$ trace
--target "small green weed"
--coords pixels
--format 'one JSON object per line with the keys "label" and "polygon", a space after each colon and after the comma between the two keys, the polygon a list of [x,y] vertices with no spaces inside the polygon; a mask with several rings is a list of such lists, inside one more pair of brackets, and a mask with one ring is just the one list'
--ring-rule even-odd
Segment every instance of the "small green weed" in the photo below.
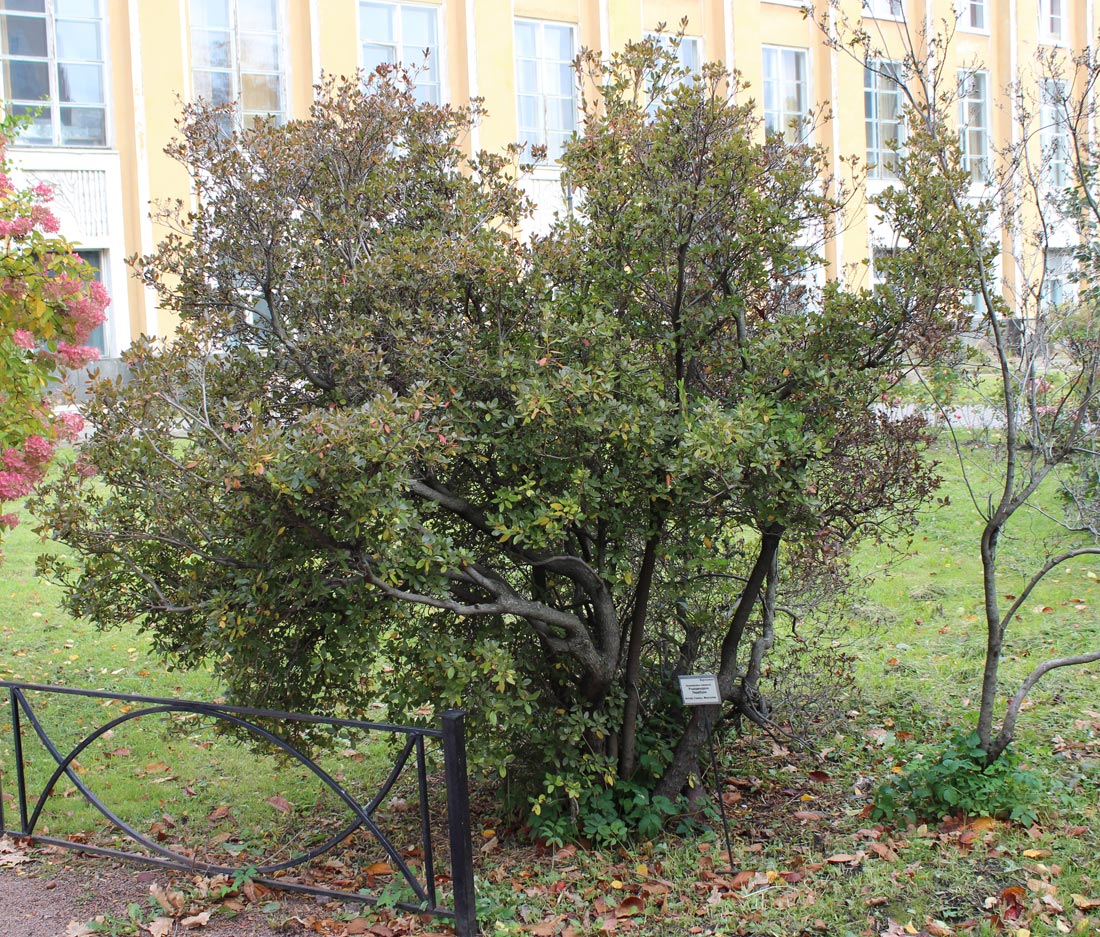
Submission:
{"label": "small green weed", "polygon": [[927,749],[921,752],[903,772],[880,785],[874,796],[873,818],[894,821],[937,820],[946,815],[962,813],[968,816],[990,816],[1030,824],[1036,821],[1038,800],[1044,791],[1043,781],[1037,773],[1021,765],[1017,751],[1009,750],[988,766],[976,732],[952,735],[943,749]]}

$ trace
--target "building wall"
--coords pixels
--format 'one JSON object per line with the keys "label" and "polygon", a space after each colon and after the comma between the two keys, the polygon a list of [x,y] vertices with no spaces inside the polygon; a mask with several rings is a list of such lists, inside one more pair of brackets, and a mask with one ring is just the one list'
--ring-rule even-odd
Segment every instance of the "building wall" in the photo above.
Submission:
{"label": "building wall", "polygon": [[[87,0],[99,3],[107,52],[108,132],[103,147],[13,146],[10,156],[26,175],[56,184],[64,234],[86,249],[100,251],[113,301],[106,341],[106,356],[116,356],[137,334],[170,335],[174,324],[147,289],[127,274],[124,257],[151,252],[162,230],[150,213],[150,202],[192,198],[185,172],[162,152],[173,134],[181,103],[193,97],[192,4],[199,0]],[[816,141],[832,149],[835,173],[845,176],[841,155],[866,155],[862,63],[826,48],[816,24],[802,13],[799,0],[425,0],[421,5],[437,9],[442,98],[457,104],[481,95],[490,114],[470,137],[471,148],[499,149],[518,139],[515,20],[530,20],[572,25],[576,47],[615,49],[664,23],[673,32],[686,17],[686,34],[700,38],[703,60],[718,60],[740,72],[755,100],[763,93],[763,47],[806,50],[808,97],[811,103],[829,102],[834,119],[817,127]],[[314,84],[322,74],[350,75],[360,66],[360,8],[358,0],[271,0],[278,5],[287,116],[297,118],[307,115]],[[986,0],[986,29],[959,28],[949,52],[948,72],[979,63],[989,74],[991,134],[998,142],[1012,139],[1015,114],[1005,90],[1017,74],[1036,82],[1035,54],[1059,48],[1042,37],[1039,8],[1053,0]],[[863,277],[875,226],[857,209],[825,252],[830,276]],[[1060,0],[1065,20],[1063,53],[1086,48],[1098,25],[1099,0]],[[955,0],[903,0],[909,29],[936,28],[955,17]],[[564,202],[556,170],[544,165],[525,184],[542,206],[535,224],[543,225]],[[867,21],[884,45],[900,50],[899,23],[887,18]],[[861,0],[842,0],[842,13],[858,18]],[[1005,265],[1010,293],[1018,275]],[[50,9],[57,0],[40,0]]]}

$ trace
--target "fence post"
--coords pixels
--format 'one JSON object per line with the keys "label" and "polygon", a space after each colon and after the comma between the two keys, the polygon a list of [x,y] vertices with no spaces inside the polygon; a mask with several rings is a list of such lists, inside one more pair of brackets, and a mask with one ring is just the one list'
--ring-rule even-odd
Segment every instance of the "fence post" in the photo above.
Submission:
{"label": "fence post", "polygon": [[478,930],[473,869],[473,859],[465,742],[464,710],[450,709],[442,715],[443,743],[450,847],[457,937],[476,937]]}

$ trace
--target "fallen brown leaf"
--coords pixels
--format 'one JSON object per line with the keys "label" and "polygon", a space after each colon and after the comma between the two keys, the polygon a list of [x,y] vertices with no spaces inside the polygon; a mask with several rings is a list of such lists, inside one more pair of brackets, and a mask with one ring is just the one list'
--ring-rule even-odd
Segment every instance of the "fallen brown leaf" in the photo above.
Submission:
{"label": "fallen brown leaf", "polygon": [[174,923],[174,918],[159,916],[147,924],[141,925],[143,930],[145,930],[153,937],[169,937],[172,931]]}
{"label": "fallen brown leaf", "polygon": [[645,912],[645,902],[639,896],[627,896],[615,909],[615,915],[620,918],[633,916]]}
{"label": "fallen brown leaf", "polygon": [[179,922],[183,928],[190,929],[206,926],[209,921],[213,911],[207,910],[193,916],[184,918]]}

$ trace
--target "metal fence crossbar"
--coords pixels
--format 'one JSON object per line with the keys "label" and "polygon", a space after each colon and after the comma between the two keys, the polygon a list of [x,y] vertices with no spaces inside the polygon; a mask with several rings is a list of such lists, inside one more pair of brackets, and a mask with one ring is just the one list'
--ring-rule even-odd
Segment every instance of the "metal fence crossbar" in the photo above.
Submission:
{"label": "metal fence crossbar", "polygon": [[[349,824],[316,846],[289,859],[256,867],[254,880],[271,887],[375,904],[378,897],[265,877],[310,862],[327,853],[360,828],[369,831],[415,896],[416,903],[398,900],[395,905],[407,910],[424,911],[453,920],[459,937],[473,937],[477,932],[473,881],[463,713],[453,709],[444,714],[442,730],[193,701],[8,681],[0,681],[9,694],[20,827],[10,830],[0,796],[0,833],[97,854],[168,868],[234,875],[242,868],[202,861],[162,846],[117,815],[91,789],[73,768],[73,763],[90,746],[123,723],[146,716],[170,713],[185,713],[212,718],[257,735],[306,768],[344,803],[353,815]],[[254,720],[286,721],[406,735],[406,741],[378,790],[368,802],[361,803],[313,759]],[[149,850],[152,856],[39,835],[34,832],[47,801],[64,775],[88,802],[127,837]],[[27,693],[109,700],[142,705],[140,709],[128,711],[93,729],[66,754],[57,747],[36,712]],[[414,756],[419,799],[423,881],[416,874],[372,818]],[[438,904],[425,745],[425,738],[443,741],[454,906],[448,909]],[[57,766],[34,801],[28,792],[23,747],[23,716]]]}

